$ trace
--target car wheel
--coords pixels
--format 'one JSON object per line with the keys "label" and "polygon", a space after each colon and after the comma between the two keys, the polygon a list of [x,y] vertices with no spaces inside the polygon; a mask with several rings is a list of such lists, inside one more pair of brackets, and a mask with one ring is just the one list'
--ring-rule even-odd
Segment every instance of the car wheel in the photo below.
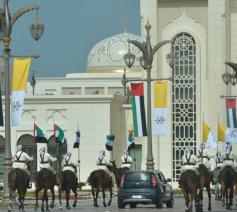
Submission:
{"label": "car wheel", "polygon": [[174,202],[174,200],[173,193],[170,198],[171,199],[167,201],[166,204],[167,208],[173,208]]}
{"label": "car wheel", "polygon": [[118,208],[121,209],[125,208],[125,204],[123,204],[123,201],[118,199],[117,204]]}
{"label": "car wheel", "polygon": [[130,208],[136,208],[136,203],[130,203]]}
{"label": "car wheel", "polygon": [[163,206],[163,198],[162,193],[158,199],[157,203],[156,204],[156,208],[162,208]]}

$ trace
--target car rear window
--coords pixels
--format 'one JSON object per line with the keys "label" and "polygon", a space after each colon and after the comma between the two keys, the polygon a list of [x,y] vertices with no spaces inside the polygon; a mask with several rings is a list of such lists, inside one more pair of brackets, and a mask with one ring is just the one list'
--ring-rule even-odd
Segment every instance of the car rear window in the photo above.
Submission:
{"label": "car rear window", "polygon": [[150,187],[151,185],[151,175],[150,173],[142,172],[130,172],[132,173],[127,173],[125,179],[125,187],[134,187],[138,188],[139,186],[139,188]]}

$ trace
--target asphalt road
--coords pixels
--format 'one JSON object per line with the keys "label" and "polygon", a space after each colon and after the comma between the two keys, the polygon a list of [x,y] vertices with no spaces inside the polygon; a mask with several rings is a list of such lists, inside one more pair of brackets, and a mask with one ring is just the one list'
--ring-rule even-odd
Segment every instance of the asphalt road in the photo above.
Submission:
{"label": "asphalt road", "polygon": [[[148,211],[155,211],[160,210],[158,211],[173,212],[184,212],[185,210],[184,199],[181,197],[175,197],[174,209],[169,209],[165,206],[161,209],[157,209],[152,205],[146,206],[142,205],[138,205],[136,209],[130,209],[127,205],[125,209],[118,209],[117,206],[116,201],[116,197],[115,197],[112,202],[112,206],[108,207],[103,207],[102,200],[100,199],[98,200],[99,208],[97,208],[93,207],[93,202],[91,199],[87,200],[79,200],[76,208],[75,209],[71,207],[71,212],[77,211],[90,212],[100,212],[131,211],[141,212]],[[231,210],[226,210],[222,207],[222,203],[219,201],[214,200],[214,195],[212,198],[212,211],[216,212],[220,212],[229,211]],[[34,211],[34,202],[31,200],[26,200],[25,205],[26,203],[25,210],[26,211]],[[54,209],[50,209],[50,211],[59,211],[59,205],[57,199],[56,201],[56,206]],[[237,197],[235,196],[234,200],[234,204],[235,204],[232,209],[232,211],[237,211],[236,201]],[[204,211],[207,211],[207,198],[204,198]],[[63,203],[63,209],[60,211],[67,211],[65,207],[65,200]],[[12,211],[19,211],[16,206]],[[8,211],[5,209],[0,209],[0,211]],[[73,201],[69,202],[72,206]],[[37,211],[41,211],[40,207]]]}

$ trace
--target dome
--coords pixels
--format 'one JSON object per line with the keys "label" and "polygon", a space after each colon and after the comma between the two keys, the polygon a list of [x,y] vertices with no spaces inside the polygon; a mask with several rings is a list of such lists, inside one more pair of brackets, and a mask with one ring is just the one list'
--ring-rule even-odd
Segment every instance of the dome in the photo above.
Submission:
{"label": "dome", "polygon": [[[87,64],[87,72],[119,72],[124,69],[126,65],[124,61],[123,57],[128,51],[128,40],[137,40],[141,41],[141,37],[138,36],[127,32],[125,32],[120,34],[109,37],[101,41],[94,46],[90,52],[88,57]],[[139,70],[142,68],[141,67],[137,58],[142,55],[140,51],[137,47],[132,44],[131,43],[130,48],[132,53],[136,55],[136,60],[133,66],[130,70]]]}

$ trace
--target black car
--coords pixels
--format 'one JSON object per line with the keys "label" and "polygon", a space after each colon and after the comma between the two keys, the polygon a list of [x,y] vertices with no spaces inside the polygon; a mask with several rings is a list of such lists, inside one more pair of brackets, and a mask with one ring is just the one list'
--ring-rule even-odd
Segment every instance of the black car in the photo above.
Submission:
{"label": "black car", "polygon": [[156,173],[155,174],[158,180],[158,182],[161,188],[163,196],[163,202],[166,204],[167,208],[173,208],[174,200],[173,190],[171,185],[168,183],[171,182],[171,179],[169,178],[166,179],[161,171],[157,170],[156,170],[152,172]]}
{"label": "black car", "polygon": [[118,192],[118,196],[117,200],[118,208],[125,208],[126,205],[129,204],[131,208],[135,208],[138,204],[154,204],[158,208],[162,208],[163,203],[162,192],[156,176],[153,172],[145,171],[128,171],[122,176],[120,186]]}

